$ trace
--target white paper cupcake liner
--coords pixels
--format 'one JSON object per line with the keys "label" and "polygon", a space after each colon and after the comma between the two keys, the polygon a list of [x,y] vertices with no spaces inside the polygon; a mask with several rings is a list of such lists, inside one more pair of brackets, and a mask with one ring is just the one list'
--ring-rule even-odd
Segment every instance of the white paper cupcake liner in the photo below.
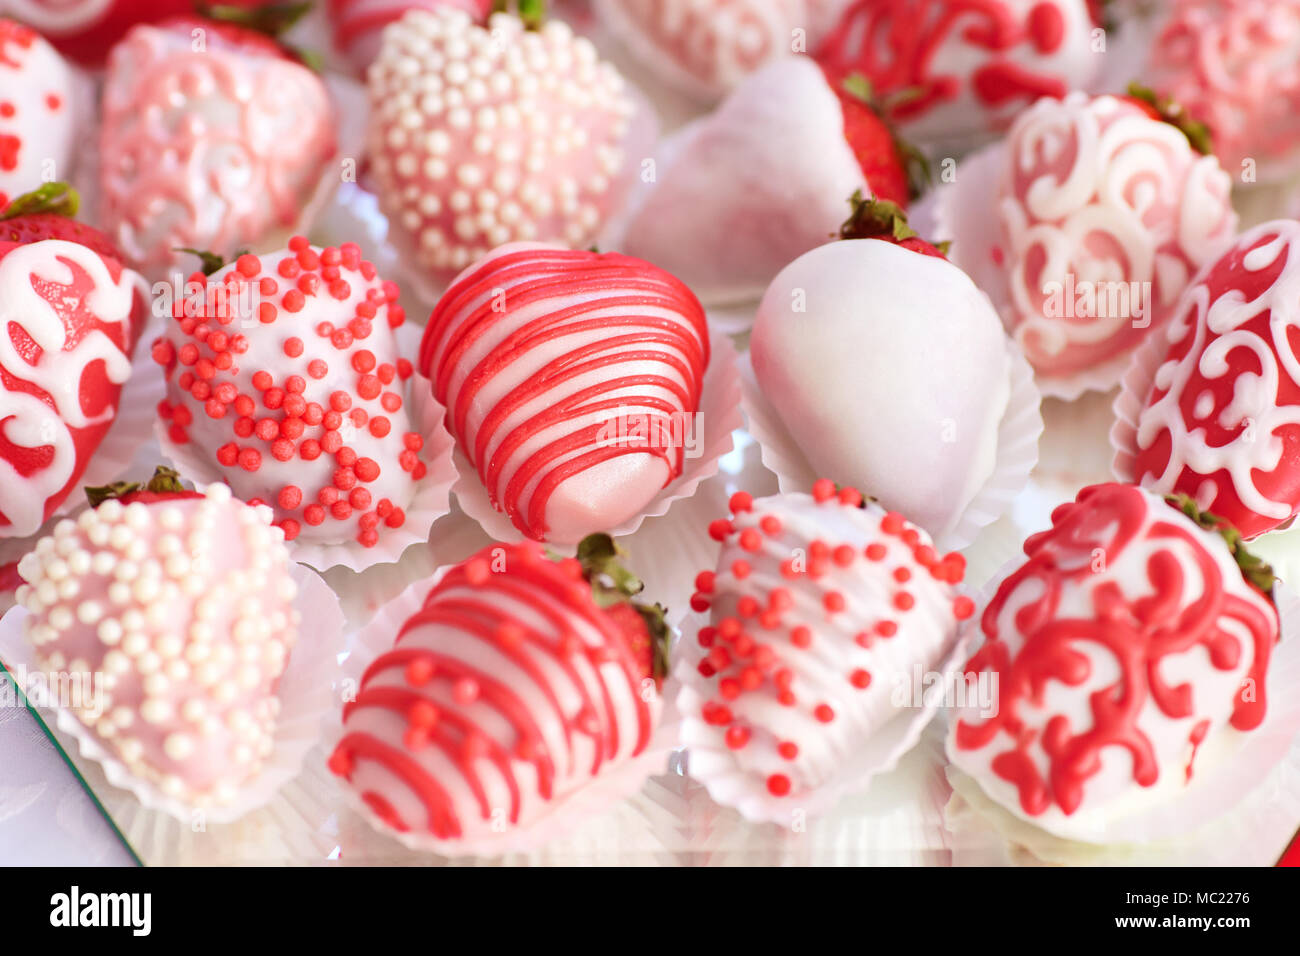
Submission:
{"label": "white paper cupcake liner", "polygon": [[[354,540],[335,543],[321,543],[296,540],[287,543],[294,560],[323,571],[340,566],[358,572],[377,564],[397,562],[407,548],[427,541],[434,522],[450,511],[450,491],[458,479],[451,452],[454,443],[444,426],[445,409],[433,397],[430,383],[416,372],[408,382],[408,399],[412,428],[424,437],[422,460],[428,469],[426,475],[417,482],[410,503],[405,507],[406,521],[399,529],[384,528],[376,546],[366,547]],[[201,489],[214,482],[225,481],[222,472],[195,443],[179,444],[171,440],[163,423],[154,413],[154,432],[162,451],[181,475]]]}
{"label": "white paper cupcake liner", "polygon": [[[666,683],[662,694],[664,706],[658,727],[645,751],[615,768],[604,771],[569,794],[554,801],[545,813],[527,828],[510,830],[486,838],[445,840],[428,833],[396,831],[383,822],[345,780],[336,781],[347,806],[377,830],[409,850],[449,857],[529,852],[568,833],[587,819],[600,814],[640,790],[649,776],[667,771],[668,759],[678,737],[677,721],[671,707],[672,691]],[[444,567],[428,579],[415,582],[376,612],[372,620],[351,638],[349,655],[343,664],[343,677],[351,688],[359,688],[366,668],[380,655],[390,650],[402,625],[421,608],[429,591],[446,571]],[[325,734],[325,755],[331,754],[345,733],[341,702],[335,698]]]}
{"label": "white paper cupcake liner", "polygon": [[[696,436],[700,443],[700,455],[685,459],[682,474],[668,485],[635,516],[614,527],[602,529],[615,538],[634,533],[645,519],[666,514],[677,500],[693,495],[701,482],[717,473],[720,459],[734,449],[732,431],[743,425],[741,409],[741,385],[735,348],[726,336],[715,332],[710,335],[710,360],[703,379],[699,412],[702,434]],[[455,454],[459,477],[453,489],[457,502],[466,513],[477,521],[488,535],[497,541],[512,542],[525,538],[505,513],[496,509],[476,470],[458,447]],[[571,552],[578,542],[546,542],[555,551]]]}
{"label": "white paper cupcake liner", "polygon": [[[835,777],[793,804],[789,797],[774,797],[764,788],[755,786],[755,777],[740,766],[733,751],[717,743],[717,732],[700,718],[704,704],[716,695],[695,667],[702,658],[698,651],[697,634],[709,621],[709,615],[692,613],[682,625],[682,635],[674,649],[673,675],[679,686],[676,705],[681,723],[681,745],[686,748],[688,774],[706,787],[711,798],[718,804],[736,809],[747,821],[790,825],[794,810],[816,817],[830,812],[845,796],[868,791],[874,778],[893,771],[904,756],[916,746],[942,702],[938,695],[923,695],[921,705],[899,710],[896,715],[859,742],[853,755],[839,767]],[[955,630],[943,651],[941,673],[948,673],[958,664],[953,650],[959,637]]]}
{"label": "white paper cupcake liner", "polygon": [[[995,309],[1004,321],[1013,313],[1012,298],[1006,271],[995,262],[989,250],[999,233],[998,184],[1005,146],[999,143],[981,149],[961,162],[955,180],[938,186],[926,207],[926,213],[933,221],[932,236],[952,242],[948,258],[966,273],[989,297]],[[1062,377],[1035,373],[1037,387],[1044,397],[1073,401],[1092,391],[1108,391],[1119,383],[1129,365],[1133,353],[1127,352],[1100,364]],[[1144,342],[1156,337],[1157,327],[1150,328]]]}
{"label": "white paper cupcake liner", "polygon": [[[322,724],[334,702],[332,687],[338,671],[338,656],[344,649],[343,616],[333,593],[319,576],[307,568],[292,566],[291,573],[300,590],[294,604],[302,616],[298,639],[276,689],[282,707],[274,733],[274,750],[256,777],[244,784],[235,800],[227,805],[202,808],[203,819],[215,823],[228,823],[269,802],[280,788],[299,774],[308,751],[319,741]],[[164,795],[154,783],[135,776],[91,729],[87,728],[70,710],[48,701],[42,709],[53,714],[56,729],[77,743],[81,759],[97,762],[111,785],[130,792],[143,807],[189,822],[200,810],[176,798]],[[0,621],[0,655],[8,667],[24,666],[30,672],[45,671],[23,633],[24,609],[15,606]]]}
{"label": "white paper cupcake liner", "polygon": [[128,476],[138,454],[152,436],[157,403],[165,396],[165,386],[160,370],[149,354],[152,339],[157,333],[157,321],[150,317],[136,346],[130,377],[122,386],[115,418],[100,444],[95,449],[79,482],[36,533],[25,537],[0,537],[0,565],[17,560],[27,553],[55,522],[85,507],[87,502],[80,488],[105,485]]}
{"label": "white paper cupcake liner", "polygon": [[[1041,836],[1043,845],[1093,848],[1177,841],[1237,809],[1294,751],[1300,759],[1300,696],[1292,691],[1300,681],[1300,597],[1279,580],[1273,595],[1279,614],[1281,638],[1273,650],[1266,682],[1267,714],[1261,726],[1250,732],[1220,731],[1213,746],[1201,749],[1193,782],[1177,796],[1124,819],[1108,822],[1104,839],[1088,841],[1052,833],[1052,821],[1032,821],[1016,808],[1003,807],[985,796],[984,800],[1016,822],[1017,844],[1025,845],[1021,828]],[[1023,564],[1023,558],[1010,561],[980,590],[976,613],[966,622],[952,658],[954,673],[959,673],[984,640],[979,619],[1003,580]],[[951,737],[947,742],[948,758],[952,760]],[[965,801],[979,813],[976,800]]]}
{"label": "white paper cupcake liner", "polygon": [[[960,550],[975,540],[981,530],[1007,512],[1026,485],[1038,459],[1038,441],[1044,427],[1040,409],[1041,398],[1030,367],[1017,347],[1008,341],[1007,348],[1010,361],[1010,397],[998,430],[996,465],[949,532],[935,537],[936,546],[943,550]],[[817,479],[825,476],[818,474],[777,412],[759,388],[748,353],[741,358],[739,365],[744,394],[744,409],[749,431],[761,446],[763,464],[777,475],[782,491],[807,491]]]}
{"label": "white paper cupcake liner", "polygon": [[1159,333],[1148,337],[1134,353],[1120,383],[1120,389],[1113,402],[1114,421],[1110,433],[1110,441],[1114,454],[1111,469],[1116,479],[1122,482],[1133,483],[1136,477],[1136,460],[1140,451],[1137,439],[1139,419],[1154,385],[1156,375],[1171,346],[1165,334]]}

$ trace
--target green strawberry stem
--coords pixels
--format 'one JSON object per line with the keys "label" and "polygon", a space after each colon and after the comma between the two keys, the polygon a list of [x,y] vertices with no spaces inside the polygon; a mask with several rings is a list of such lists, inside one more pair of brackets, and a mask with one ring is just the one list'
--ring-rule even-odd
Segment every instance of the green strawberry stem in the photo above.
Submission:
{"label": "green strawberry stem", "polygon": [[1202,155],[1209,155],[1213,153],[1213,139],[1209,126],[1191,117],[1181,105],[1170,97],[1159,96],[1154,90],[1133,81],[1129,86],[1127,91],[1129,97],[1149,105],[1155,109],[1161,120],[1173,126],[1184,134],[1193,148]]}
{"label": "green strawberry stem", "polygon": [[[849,199],[851,210],[850,217],[840,226],[839,239],[888,238],[900,243],[909,239],[918,239],[926,243],[910,226],[905,212],[896,203],[867,197],[857,189]],[[950,244],[946,242],[930,244],[946,255]]]}
{"label": "green strawberry stem", "polygon": [[41,214],[52,214],[71,218],[76,216],[80,203],[79,195],[69,184],[62,182],[46,183],[37,190],[15,197],[0,215],[0,220],[7,220],[23,216]]}
{"label": "green strawberry stem", "polygon": [[515,13],[522,22],[526,29],[535,31],[540,29],[546,17],[546,5],[545,0],[514,0],[513,4],[508,0],[493,0],[491,13],[511,12],[512,4]]}
{"label": "green strawberry stem", "polygon": [[620,562],[628,555],[608,534],[596,533],[586,537],[578,544],[576,556],[592,589],[593,598],[599,607],[606,608],[618,603],[627,603],[640,614],[648,629],[653,650],[653,675],[658,682],[667,676],[669,666],[670,630],[666,624],[665,609],[659,604],[650,605],[631,600],[644,589],[644,583]]}
{"label": "green strawberry stem", "polygon": [[142,491],[157,493],[182,492],[189,490],[184,485],[178,472],[165,466],[156,466],[153,477],[146,483],[121,481],[102,486],[88,486],[84,489],[89,503],[92,507],[97,507],[105,501],[124,497],[130,494]]}
{"label": "green strawberry stem", "polygon": [[855,73],[848,76],[842,81],[841,86],[845,93],[863,103],[877,115],[889,131],[896,152],[905,172],[911,198],[919,198],[932,184],[933,178],[929,160],[922,151],[909,141],[902,137],[888,118],[891,112],[899,106],[919,96],[922,91],[916,87],[909,87],[894,92],[883,98],[877,96],[869,79],[861,74]]}
{"label": "green strawberry stem", "polygon": [[1276,581],[1272,567],[1246,549],[1244,537],[1225,519],[1200,509],[1192,498],[1186,494],[1166,495],[1166,501],[1196,523],[1199,527],[1216,532],[1223,538],[1240,569],[1245,580],[1271,599]]}
{"label": "green strawberry stem", "polygon": [[[210,276],[225,266],[228,261],[214,252],[185,247],[175,247],[173,251],[196,255],[200,259],[202,272],[206,276]],[[242,249],[233,256],[231,260],[236,260],[241,256],[248,253]]]}
{"label": "green strawberry stem", "polygon": [[314,5],[310,0],[303,2],[275,3],[246,7],[235,4],[204,3],[198,4],[197,11],[204,18],[258,32],[274,39],[289,29],[305,16]]}

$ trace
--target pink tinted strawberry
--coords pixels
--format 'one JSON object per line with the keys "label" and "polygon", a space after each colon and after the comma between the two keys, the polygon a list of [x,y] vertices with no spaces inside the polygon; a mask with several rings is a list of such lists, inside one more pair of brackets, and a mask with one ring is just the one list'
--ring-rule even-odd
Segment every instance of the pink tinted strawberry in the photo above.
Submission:
{"label": "pink tinted strawberry", "polygon": [[227,23],[187,17],[135,28],[112,50],[105,79],[101,149],[102,222],[130,260],[152,279],[180,266],[183,248],[202,248],[226,257],[247,246],[293,230],[304,217],[335,155],[337,117],[323,81],[271,39],[256,31]]}
{"label": "pink tinted strawberry", "polygon": [[[196,5],[194,0],[24,0],[18,5],[20,19],[46,36],[61,53],[88,66],[101,66],[110,49],[134,26],[141,23],[154,22],[176,15],[192,13]],[[248,4],[251,0],[233,0],[238,5]]]}
{"label": "pink tinted strawberry", "polygon": [[299,634],[300,613],[294,604],[298,592],[282,534],[270,525],[270,512],[235,499],[226,485],[214,482],[203,494],[166,494],[153,500],[110,497],[72,519],[61,520],[18,565],[24,583],[16,594],[26,613],[22,629],[42,667],[78,678],[95,680],[95,699],[72,702],[72,712],[133,777],[157,788],[164,795],[194,808],[228,805],[261,770],[272,750],[279,708],[278,684]]}
{"label": "pink tinted strawberry", "polygon": [[432,11],[411,10],[385,34],[383,46],[368,73],[371,113],[368,136],[371,167],[381,207],[390,220],[391,233],[411,263],[441,285],[496,246],[513,241],[558,242],[577,249],[592,245],[620,201],[628,181],[624,174],[634,104],[622,76],[600,58],[591,43],[557,20],[528,31],[517,17],[497,13],[484,29],[462,11],[444,6]]}
{"label": "pink tinted strawberry", "polygon": [[0,19],[0,210],[7,206],[11,198],[36,188],[53,177],[67,178],[73,155],[76,119],[74,112],[76,97],[73,71],[42,37],[34,31],[13,21]]}
{"label": "pink tinted strawberry", "polygon": [[363,73],[378,53],[384,29],[401,18],[410,9],[434,10],[444,6],[461,9],[471,16],[475,23],[485,23],[493,7],[493,0],[328,0],[327,11],[333,30],[332,40],[335,48],[342,53],[359,73]]}
{"label": "pink tinted strawberry", "polygon": [[[355,699],[343,706],[343,734],[327,763],[388,828],[448,841],[485,840],[518,832],[565,812],[573,799],[594,784],[622,771],[639,772],[633,760],[651,749],[663,702],[644,666],[645,652],[629,647],[628,633],[642,613],[631,607],[641,583],[614,564],[619,554],[611,539],[600,534],[582,544],[578,557],[552,561],[537,543],[494,544],[447,570],[395,636],[391,647],[367,665]],[[667,632],[660,628],[654,638],[661,648]],[[648,607],[649,618],[660,619],[662,610]]]}
{"label": "pink tinted strawberry", "polygon": [[256,256],[246,254],[205,278],[200,272],[191,277],[196,293],[178,304],[163,336],[153,344],[153,358],[164,367],[169,392],[158,410],[170,443],[191,448],[245,500],[270,505],[287,539],[336,544],[355,541],[368,548],[376,546],[388,529],[402,527],[417,482],[425,473],[422,436],[412,428],[408,409],[411,363],[400,356],[393,331],[406,320],[394,283],[383,280],[354,243],[320,249],[295,236],[286,248]]}
{"label": "pink tinted strawberry", "polygon": [[0,536],[25,536],[34,533],[71,493],[116,416],[122,386],[131,374],[131,355],[147,316],[146,290],[140,276],[123,266],[120,254],[102,234],[70,218],[77,210],[77,195],[64,184],[55,183],[14,201],[0,217],[0,310],[9,317],[6,332],[0,339],[0,394],[5,406],[5,425],[0,431]]}

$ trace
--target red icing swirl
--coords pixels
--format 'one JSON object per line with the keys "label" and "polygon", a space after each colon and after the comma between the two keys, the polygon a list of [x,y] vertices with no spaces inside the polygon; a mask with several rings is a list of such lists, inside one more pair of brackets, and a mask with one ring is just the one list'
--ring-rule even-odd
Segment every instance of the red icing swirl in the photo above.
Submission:
{"label": "red icing swirl", "polygon": [[[1157,783],[1160,772],[1155,746],[1138,722],[1150,704],[1171,719],[1189,718],[1197,713],[1195,689],[1191,683],[1169,684],[1162,677],[1162,663],[1169,657],[1203,647],[1213,669],[1238,669],[1246,649],[1237,633],[1249,634],[1251,661],[1244,678],[1253,682],[1255,694],[1237,694],[1229,723],[1241,732],[1258,727],[1265,715],[1264,683],[1271,649],[1278,636],[1277,617],[1245,597],[1245,580],[1226,582],[1194,526],[1171,509],[1166,517],[1151,514],[1158,501],[1134,486],[1109,484],[1083,489],[1076,500],[1054,511],[1052,528],[1025,541],[1026,563],[1004,580],[980,621],[987,640],[966,665],[967,672],[994,671],[998,676],[998,713],[980,724],[959,720],[954,737],[960,750],[976,750],[1000,742],[1011,744],[992,759],[993,773],[1016,786],[1023,811],[1037,817],[1056,804],[1067,816],[1081,807],[1087,782],[1101,770],[1103,749],[1121,747],[1132,757],[1134,782],[1146,788]],[[1135,600],[1124,593],[1115,579],[1100,577],[1094,568],[1097,554],[1113,569],[1132,549],[1156,543],[1145,564],[1150,593]],[[1041,719],[1025,712],[1043,707],[1049,684],[1089,691],[1090,728],[1076,729],[1064,713]],[[1117,664],[1120,677],[1107,687],[1089,688],[1094,668],[1082,645],[1103,649]],[[1091,588],[1092,617],[1065,617],[1058,611],[1068,591]],[[999,633],[1002,616],[1008,605],[1023,599],[1037,593],[1014,612],[1015,644]],[[1189,579],[1174,549],[1192,554],[1198,575]],[[1048,757],[1049,769],[1044,777],[1031,751],[1039,747]],[[1207,730],[1198,721],[1188,742],[1198,747]]]}

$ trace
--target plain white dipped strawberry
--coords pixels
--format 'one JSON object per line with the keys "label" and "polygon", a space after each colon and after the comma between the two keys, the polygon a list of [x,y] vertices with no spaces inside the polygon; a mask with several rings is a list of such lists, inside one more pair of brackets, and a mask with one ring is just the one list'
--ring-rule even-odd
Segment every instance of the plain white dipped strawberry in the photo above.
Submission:
{"label": "plain white dipped strawberry", "polygon": [[298,228],[336,153],[336,115],[323,81],[270,37],[251,29],[197,17],[185,17],[133,28],[111,53],[105,79],[101,134],[101,222],[126,255],[148,278],[157,279],[182,265],[186,249],[203,249],[225,257]]}
{"label": "plain white dipped strawberry", "polygon": [[1009,404],[1011,361],[1001,321],[986,295],[936,248],[917,238],[895,206],[858,202],[843,234],[873,238],[843,238],[798,257],[775,278],[760,303],[752,332],[751,357],[758,386],[815,470],[868,490],[887,507],[908,515],[938,540],[951,530],[995,468],[1000,424]]}
{"label": "plain white dipped strawberry", "polygon": [[753,301],[786,263],[832,238],[843,217],[844,198],[857,191],[904,206],[910,197],[908,153],[874,109],[869,90],[853,81],[833,80],[809,57],[786,57],[747,77],[718,109],[684,131],[675,154],[667,156],[657,172],[657,182],[630,218],[622,243],[624,251],[666,268],[687,283],[706,304]]}
{"label": "plain white dipped strawberry", "polygon": [[320,249],[295,236],[285,249],[259,256],[245,254],[208,277],[193,275],[198,291],[176,305],[174,318],[153,348],[153,358],[164,367],[169,391],[159,410],[168,441],[181,448],[191,448],[245,500],[271,505],[287,539],[336,544],[355,540],[368,549],[377,546],[387,529],[402,527],[417,482],[425,473],[422,436],[412,430],[407,405],[411,363],[399,355],[393,331],[405,321],[395,284],[381,279],[354,243]]}
{"label": "plain white dipped strawberry", "polygon": [[275,691],[298,635],[297,586],[290,576],[291,562],[280,531],[270,526],[270,511],[235,500],[225,484],[212,484],[204,495],[181,489],[174,475],[159,474],[147,487],[112,488],[108,499],[57,526],[20,562],[18,598],[25,610],[24,631],[43,667],[96,680],[97,695],[73,706],[78,718],[132,775],[157,787],[165,795],[195,807],[227,805],[270,755],[279,702]]}
{"label": "plain white dipped strawberry", "polygon": [[46,41],[34,31],[13,21],[0,19],[0,210],[7,206],[11,199],[31,191],[56,178],[67,179],[74,146],[76,118],[73,113],[76,95],[73,70]]}
{"label": "plain white dipped strawberry", "polygon": [[575,249],[592,245],[629,184],[624,173],[635,107],[628,86],[613,67],[601,61],[593,45],[557,20],[531,31],[516,17],[498,13],[482,28],[461,10],[442,8],[434,11],[412,10],[385,31],[383,47],[367,74],[372,108],[368,139],[370,162],[382,210],[388,215],[393,237],[413,267],[439,286],[493,248],[511,241],[558,242]]}

